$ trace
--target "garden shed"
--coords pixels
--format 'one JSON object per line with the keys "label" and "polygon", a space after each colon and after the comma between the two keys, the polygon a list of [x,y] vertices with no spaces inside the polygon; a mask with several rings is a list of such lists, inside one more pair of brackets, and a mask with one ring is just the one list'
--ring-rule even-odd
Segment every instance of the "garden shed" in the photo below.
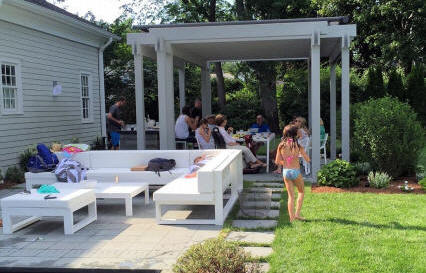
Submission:
{"label": "garden shed", "polygon": [[330,147],[332,160],[336,156],[336,65],[341,61],[342,72],[341,91],[342,103],[341,107],[342,118],[342,158],[346,160],[350,159],[349,138],[350,125],[349,118],[349,82],[350,42],[356,35],[356,25],[348,23],[348,17],[329,17],[323,18],[281,19],[276,20],[197,23],[167,24],[139,26],[140,32],[127,34],[127,43],[132,46],[135,66],[137,138],[137,149],[145,149],[144,122],[144,95],[143,72],[143,56],[156,60],[157,64],[160,135],[160,149],[175,149],[174,125],[175,119],[173,87],[173,68],[179,72],[179,91],[181,106],[185,101],[185,63],[188,62],[201,66],[201,94],[203,116],[211,114],[211,89],[209,67],[210,63],[222,61],[307,61],[309,69],[308,83],[309,122],[312,133],[312,171],[314,180],[320,165],[320,72],[321,60],[327,60],[331,68],[330,85]]}

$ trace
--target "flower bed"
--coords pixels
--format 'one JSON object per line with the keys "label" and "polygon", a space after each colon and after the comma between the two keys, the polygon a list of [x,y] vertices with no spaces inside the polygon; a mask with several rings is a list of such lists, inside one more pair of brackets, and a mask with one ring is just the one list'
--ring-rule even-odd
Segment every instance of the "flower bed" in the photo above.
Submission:
{"label": "flower bed", "polygon": [[[360,185],[350,188],[338,188],[326,186],[322,186],[312,185],[312,193],[342,193],[347,192],[370,193],[396,194],[406,193],[423,194],[425,193],[420,186],[416,181],[415,177],[404,177],[395,179],[390,182],[389,187],[379,189],[371,187],[364,187],[367,183],[367,177],[363,177],[360,181]],[[408,186],[413,188],[413,192],[404,192],[397,186],[404,186],[404,181],[408,181]]]}

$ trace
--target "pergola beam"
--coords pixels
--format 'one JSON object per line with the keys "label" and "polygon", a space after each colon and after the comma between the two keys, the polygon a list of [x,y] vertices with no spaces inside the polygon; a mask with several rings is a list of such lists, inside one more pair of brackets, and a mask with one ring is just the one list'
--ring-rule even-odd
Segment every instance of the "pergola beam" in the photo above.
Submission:
{"label": "pergola beam", "polygon": [[311,124],[312,138],[311,142],[312,152],[311,160],[312,168],[312,178],[315,183],[317,179],[317,173],[320,168],[320,38],[319,31],[315,31],[312,33],[311,44],[311,109]]}

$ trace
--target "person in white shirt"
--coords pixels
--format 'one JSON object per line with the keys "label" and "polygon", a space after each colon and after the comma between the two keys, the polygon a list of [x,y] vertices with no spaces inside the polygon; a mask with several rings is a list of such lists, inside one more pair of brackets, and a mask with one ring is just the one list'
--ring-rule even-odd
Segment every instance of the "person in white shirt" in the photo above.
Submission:
{"label": "person in white shirt", "polygon": [[189,106],[184,106],[182,110],[182,114],[177,118],[175,126],[175,134],[176,140],[179,140],[191,142],[196,142],[194,135],[195,134],[190,134],[190,130],[195,130],[197,126],[197,121],[192,118],[189,116],[190,108]]}
{"label": "person in white shirt", "polygon": [[228,133],[232,132],[233,128],[232,127],[228,128],[228,131],[224,129],[227,123],[227,120],[225,116],[221,114],[220,114],[216,116],[215,121],[218,128],[226,144],[226,148],[231,149],[238,149],[242,151],[244,159],[247,164],[250,168],[256,168],[260,166],[265,167],[266,167],[266,163],[264,163],[258,159],[254,156],[250,149],[245,146],[238,144],[235,139],[233,139],[231,135]]}

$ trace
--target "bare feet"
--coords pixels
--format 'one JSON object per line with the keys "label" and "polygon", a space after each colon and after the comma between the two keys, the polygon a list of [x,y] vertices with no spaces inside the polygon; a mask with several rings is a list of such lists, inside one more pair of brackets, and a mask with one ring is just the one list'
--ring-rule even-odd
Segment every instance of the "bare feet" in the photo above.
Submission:
{"label": "bare feet", "polygon": [[295,219],[302,221],[306,221],[304,220],[306,219],[300,216],[295,216]]}

